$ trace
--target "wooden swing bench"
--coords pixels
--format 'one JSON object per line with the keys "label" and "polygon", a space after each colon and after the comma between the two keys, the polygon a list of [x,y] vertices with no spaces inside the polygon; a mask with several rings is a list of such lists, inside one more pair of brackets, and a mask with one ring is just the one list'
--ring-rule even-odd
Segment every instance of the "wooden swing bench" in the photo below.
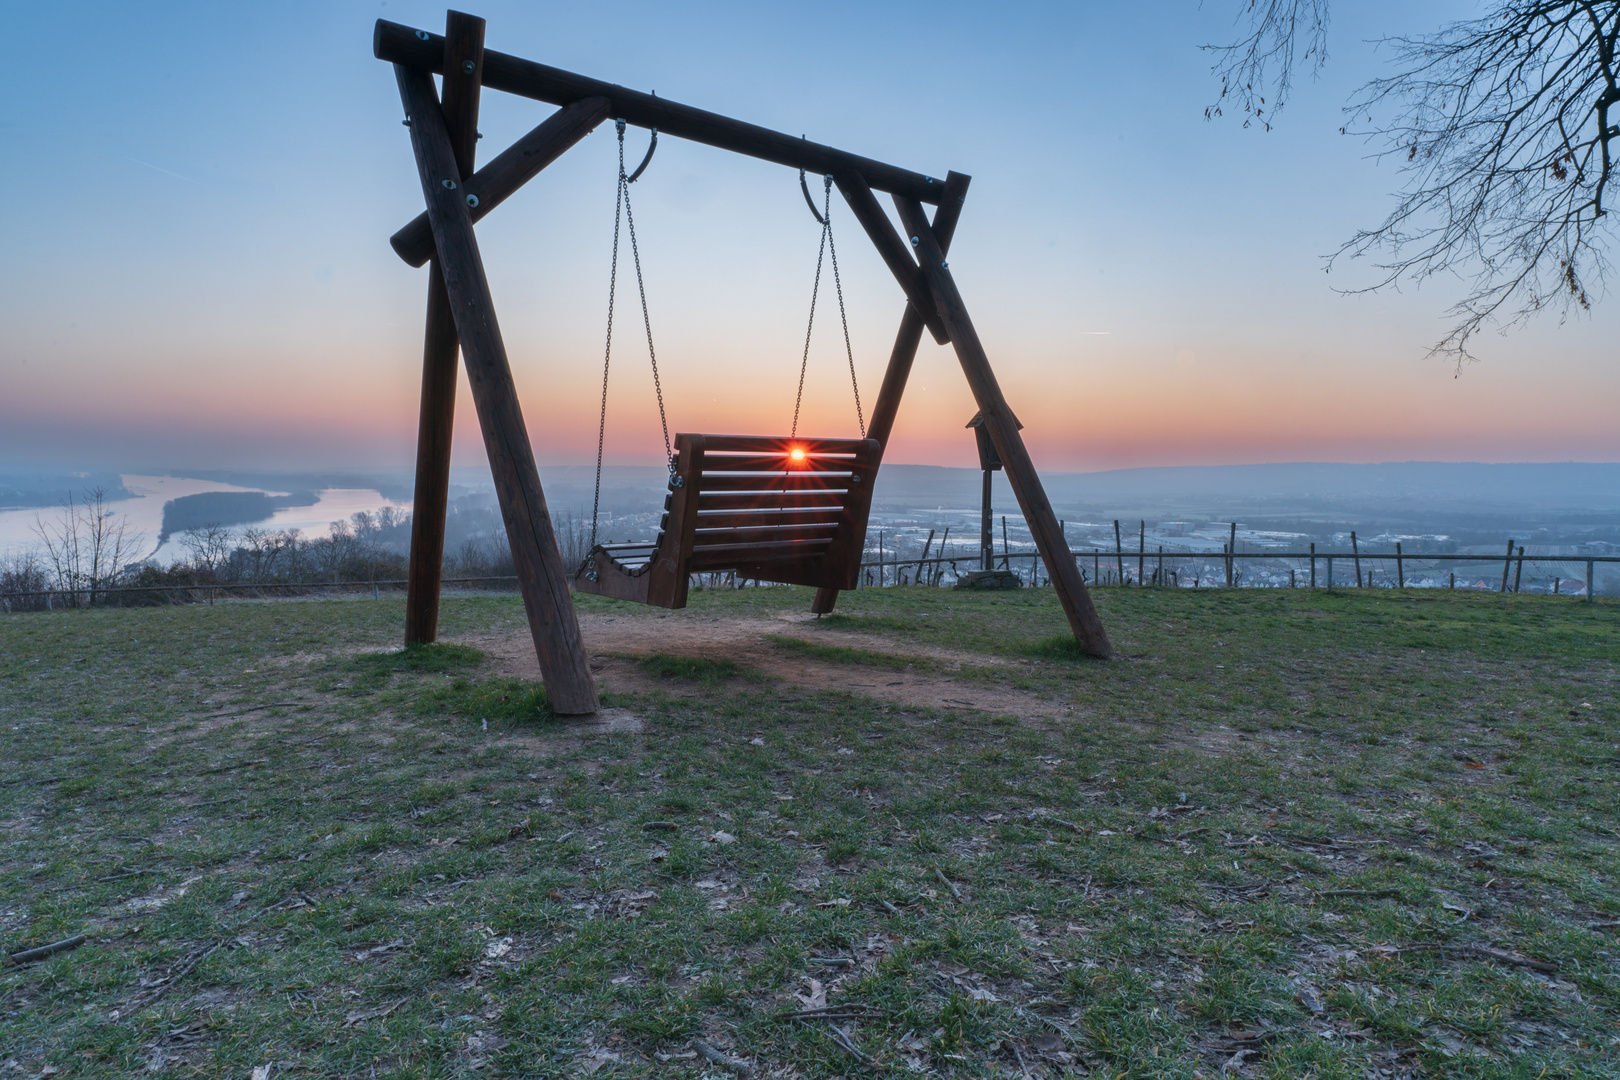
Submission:
{"label": "wooden swing bench", "polygon": [[572,580],[577,591],[673,609],[685,607],[690,574],[731,570],[738,578],[843,590],[856,587],[872,493],[882,449],[878,440],[725,435],[680,433],[676,435],[674,468],[657,539],[649,543],[597,544]]}

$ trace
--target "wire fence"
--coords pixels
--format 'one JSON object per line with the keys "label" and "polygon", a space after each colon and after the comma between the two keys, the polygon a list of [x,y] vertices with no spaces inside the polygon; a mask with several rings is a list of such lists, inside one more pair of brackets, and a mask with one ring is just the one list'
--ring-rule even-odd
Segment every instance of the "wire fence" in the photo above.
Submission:
{"label": "wire fence", "polygon": [[[1620,556],[1527,554],[1521,546],[1501,555],[1316,550],[1304,551],[1198,551],[1070,549],[1088,586],[1199,588],[1456,588],[1507,593],[1531,592],[1592,598],[1599,594],[1598,566],[1620,564]],[[46,611],[88,607],[208,604],[225,599],[315,598],[371,593],[374,599],[407,589],[406,578],[348,581],[261,581],[0,592],[0,612]],[[861,563],[857,589],[908,586],[954,587],[982,568],[982,555],[977,553],[905,559],[897,556]],[[991,568],[1007,571],[1020,587],[1050,586],[1038,551],[1004,551],[991,557]],[[513,574],[444,578],[443,587],[515,592],[519,581]],[[732,589],[773,585],[729,572],[694,573],[691,583],[698,588]]]}
{"label": "wire fence", "polygon": [[[1228,547],[1211,552],[1105,549],[1070,549],[1088,585],[1169,587],[1456,588],[1502,592],[1535,592],[1592,597],[1598,593],[1597,567],[1620,562],[1620,556],[1527,554],[1521,545],[1502,555],[1421,553],[1358,551],[1316,551],[1314,545],[1307,551],[1233,551]],[[901,585],[954,586],[983,565],[981,554],[977,553],[906,559],[896,557],[862,563],[860,587],[891,587]],[[1022,586],[1050,585],[1038,551],[1009,552],[1005,550],[990,557],[990,567],[1011,572]]]}

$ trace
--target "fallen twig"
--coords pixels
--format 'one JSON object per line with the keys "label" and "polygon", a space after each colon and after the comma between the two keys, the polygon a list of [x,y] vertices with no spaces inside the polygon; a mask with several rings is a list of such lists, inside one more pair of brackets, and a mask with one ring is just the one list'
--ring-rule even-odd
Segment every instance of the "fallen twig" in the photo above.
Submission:
{"label": "fallen twig", "polygon": [[831,1026],[831,1030],[834,1041],[863,1064],[870,1065],[875,1063],[873,1059],[853,1044],[847,1032],[836,1026]]}
{"label": "fallen twig", "polygon": [[372,1009],[351,1011],[344,1019],[343,1027],[350,1027],[367,1020],[383,1018],[389,1015],[410,999],[402,998],[389,1005]]}
{"label": "fallen twig", "polygon": [[751,1075],[755,1070],[755,1066],[750,1062],[728,1054],[701,1039],[693,1038],[691,1042],[692,1047],[703,1057],[712,1063],[742,1075]]}
{"label": "fallen twig", "polygon": [[89,939],[86,935],[80,934],[69,938],[32,949],[10,954],[6,957],[6,965],[11,966],[25,964],[44,959],[59,953],[74,949],[85,943]]}
{"label": "fallen twig", "polygon": [[1388,888],[1384,889],[1345,889],[1321,891],[1315,894],[1318,898],[1399,898],[1403,895],[1399,889]]}
{"label": "fallen twig", "polygon": [[1467,944],[1458,946],[1446,946],[1450,950],[1505,964],[1524,967],[1548,974],[1556,973],[1559,969],[1556,964],[1521,956],[1515,953],[1480,944]]}
{"label": "fallen twig", "polygon": [[1468,943],[1458,945],[1435,943],[1417,943],[1402,947],[1393,947],[1377,950],[1385,953],[1434,952],[1460,954],[1510,965],[1523,967],[1549,974],[1556,973],[1559,969],[1556,964],[1521,956],[1515,953],[1480,944]]}
{"label": "fallen twig", "polygon": [[839,1005],[777,1013],[774,1018],[782,1022],[863,1019],[888,1015],[886,1010],[858,1003],[845,1003]]}
{"label": "fallen twig", "polygon": [[127,1017],[150,1006],[160,999],[181,979],[188,974],[200,963],[226,944],[228,939],[221,939],[206,947],[199,947],[176,969],[169,972],[157,983],[134,997],[122,1014]]}
{"label": "fallen twig", "polygon": [[962,894],[958,886],[947,878],[940,869],[936,868],[936,875],[940,881],[948,887],[957,900],[962,900]]}

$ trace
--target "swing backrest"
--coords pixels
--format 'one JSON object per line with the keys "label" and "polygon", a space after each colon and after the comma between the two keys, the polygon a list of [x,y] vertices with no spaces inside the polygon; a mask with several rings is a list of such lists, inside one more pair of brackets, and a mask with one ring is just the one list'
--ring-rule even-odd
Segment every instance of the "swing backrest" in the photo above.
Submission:
{"label": "swing backrest", "polygon": [[881,447],[876,440],[680,434],[675,438],[676,462],[658,538],[652,542],[602,545],[574,579],[578,590],[672,608],[684,607],[691,573],[730,571],[738,578],[846,590],[856,585]]}
{"label": "swing backrest", "polygon": [[732,570],[742,577],[787,583],[850,588],[854,587],[881,449],[876,440],[680,434],[677,438],[676,472],[682,486],[672,491],[672,509],[666,527],[679,528],[688,572]]}

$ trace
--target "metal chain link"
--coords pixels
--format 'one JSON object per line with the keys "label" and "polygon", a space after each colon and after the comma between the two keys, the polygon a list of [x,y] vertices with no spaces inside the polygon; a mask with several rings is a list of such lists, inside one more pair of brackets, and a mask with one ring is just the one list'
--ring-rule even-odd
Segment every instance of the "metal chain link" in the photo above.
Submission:
{"label": "metal chain link", "polygon": [[860,435],[864,440],[866,432],[847,318],[830,218],[830,194],[831,178],[828,177],[828,203],[824,226],[834,279],[849,367]]}
{"label": "metal chain link", "polygon": [[629,192],[629,181],[624,175],[621,161],[620,183],[623,194],[626,223],[630,237],[649,353],[667,458],[671,474],[675,472],[675,456],[672,449],[651,327],[637,240]]}
{"label": "metal chain link", "polygon": [[819,219],[822,225],[822,231],[800,372],[790,437],[795,437],[800,414],[815,312],[824,257],[830,254],[843,332],[857,413],[857,419],[861,437],[865,438],[865,426],[846,312],[831,225],[830,208],[830,192],[834,178],[828,174],[824,179],[824,207]]}
{"label": "metal chain link", "polygon": [[[620,119],[616,124],[618,140],[618,176],[616,185],[615,218],[612,251],[598,439],[590,539],[585,559],[589,563],[597,543],[601,484],[605,442],[605,424],[608,395],[613,326],[616,298],[617,262],[620,245],[621,221],[628,226],[660,417],[670,471],[674,473],[675,465],[657,364],[629,194],[629,184],[634,180],[626,174],[624,137],[627,123]],[[656,146],[656,131],[652,145],[636,174],[638,178],[652,156],[652,146]],[[596,578],[593,570],[589,576],[593,582]]]}

